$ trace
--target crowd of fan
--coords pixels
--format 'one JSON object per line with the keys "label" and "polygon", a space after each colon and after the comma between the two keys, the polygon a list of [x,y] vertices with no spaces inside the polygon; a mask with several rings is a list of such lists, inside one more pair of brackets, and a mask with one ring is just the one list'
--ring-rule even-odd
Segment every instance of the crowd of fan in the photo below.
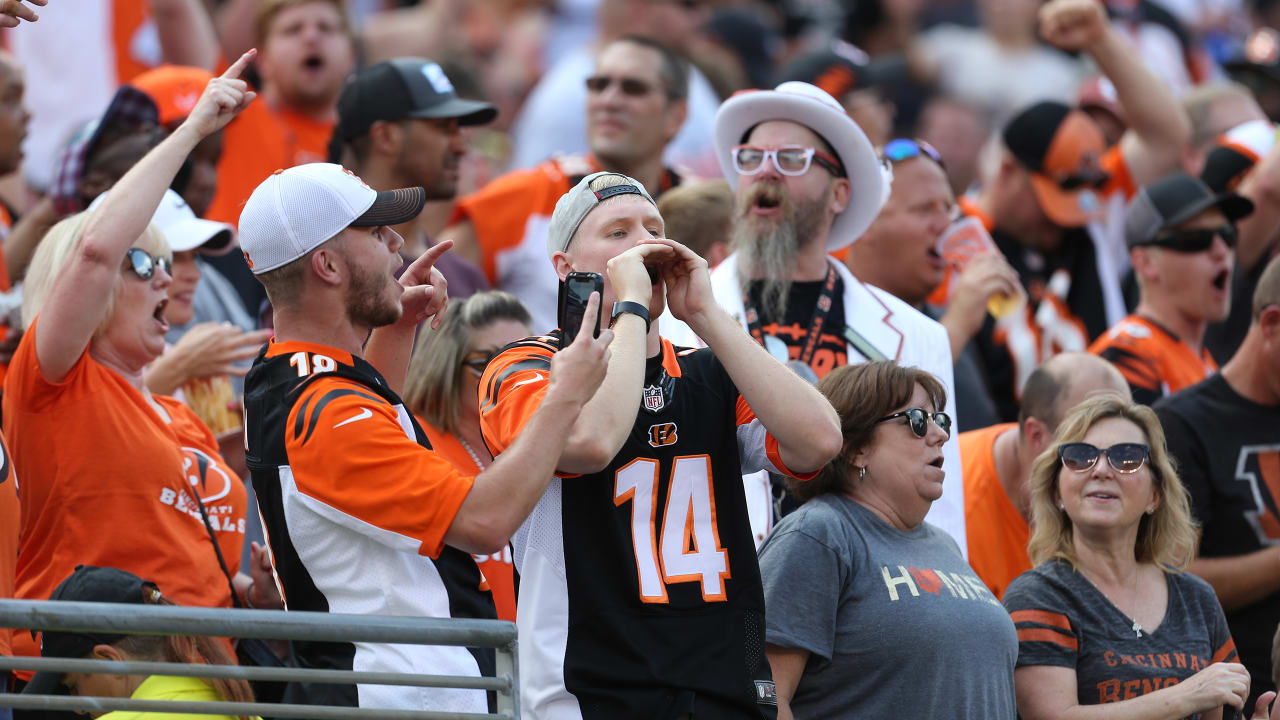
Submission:
{"label": "crowd of fan", "polygon": [[[0,468],[0,597],[488,618],[517,622],[527,717],[880,717],[904,711],[954,718],[1268,718],[1280,667],[1280,3],[1273,0],[40,0],[0,0],[0,304],[3,464]],[[222,643],[0,631],[0,654],[232,663]],[[14,672],[0,690],[144,698],[249,700],[243,681]],[[463,675],[493,673],[493,654],[310,645],[276,649],[283,664]],[[290,686],[290,702],[484,712],[483,692]],[[563,280],[571,270],[600,272],[606,283],[589,306],[613,329],[569,339],[557,329]]]}

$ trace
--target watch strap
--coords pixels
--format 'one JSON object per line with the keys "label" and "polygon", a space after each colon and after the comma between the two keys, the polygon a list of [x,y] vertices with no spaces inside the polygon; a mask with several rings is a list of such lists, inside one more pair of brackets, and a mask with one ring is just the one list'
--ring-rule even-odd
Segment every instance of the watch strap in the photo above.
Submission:
{"label": "watch strap", "polygon": [[646,324],[646,334],[651,326],[651,320],[648,308],[638,302],[628,301],[616,301],[613,306],[611,317],[611,325],[615,321],[619,315],[626,313],[634,314],[642,318]]}

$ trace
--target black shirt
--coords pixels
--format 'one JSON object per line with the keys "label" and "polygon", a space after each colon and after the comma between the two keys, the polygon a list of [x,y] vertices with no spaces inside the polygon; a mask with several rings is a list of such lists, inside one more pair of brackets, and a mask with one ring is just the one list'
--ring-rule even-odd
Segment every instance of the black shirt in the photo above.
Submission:
{"label": "black shirt", "polygon": [[[790,360],[799,359],[809,334],[818,301],[821,295],[825,281],[794,282],[791,286],[785,317],[780,320],[765,314],[761,300],[762,282],[751,282],[748,294],[749,304],[761,313],[761,329],[766,338],[765,347],[780,360],[785,360],[777,354],[784,346]],[[847,364],[847,341],[842,337],[846,324],[843,303],[843,280],[837,275],[832,295],[832,302],[822,327],[822,331],[809,365],[820,380],[832,370]],[[775,350],[775,340],[781,340],[782,346]]]}
{"label": "black shirt", "polygon": [[[1168,448],[1177,461],[1178,472],[1191,497],[1193,515],[1203,528],[1199,555],[1208,558],[1241,556],[1280,543],[1280,407],[1263,407],[1237,394],[1220,374],[1161,400],[1154,407],[1164,427]],[[1280,616],[1280,591],[1246,607],[1227,613],[1227,621],[1238,644],[1241,660],[1252,674],[1251,697],[1274,687],[1271,680],[1271,644]]]}

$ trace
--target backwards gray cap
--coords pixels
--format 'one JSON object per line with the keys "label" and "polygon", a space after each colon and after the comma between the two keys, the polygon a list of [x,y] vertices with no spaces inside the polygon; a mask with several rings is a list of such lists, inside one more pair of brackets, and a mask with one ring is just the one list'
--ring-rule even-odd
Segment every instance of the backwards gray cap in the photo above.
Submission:
{"label": "backwards gray cap", "polygon": [[[641,183],[623,174],[604,171],[594,173],[585,177],[569,191],[560,197],[552,214],[548,228],[547,243],[548,258],[553,258],[555,253],[565,251],[577,229],[589,213],[600,203],[609,198],[620,195],[633,194],[639,195],[656,206],[653,199]],[[624,182],[596,192],[590,189],[591,184],[595,179],[610,175],[615,176]]]}

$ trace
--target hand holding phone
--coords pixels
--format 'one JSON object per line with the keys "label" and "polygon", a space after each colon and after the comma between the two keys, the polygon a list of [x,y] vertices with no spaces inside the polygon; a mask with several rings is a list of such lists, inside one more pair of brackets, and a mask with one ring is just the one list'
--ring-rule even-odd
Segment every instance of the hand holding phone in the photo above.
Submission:
{"label": "hand holding phone", "polygon": [[603,299],[603,277],[600,273],[575,271],[569,273],[560,284],[558,303],[558,323],[564,337],[563,346],[571,344],[583,325],[594,328],[592,338],[598,338],[600,334],[600,322],[601,310],[598,303],[593,318],[584,319],[588,301],[592,293],[599,293]]}

